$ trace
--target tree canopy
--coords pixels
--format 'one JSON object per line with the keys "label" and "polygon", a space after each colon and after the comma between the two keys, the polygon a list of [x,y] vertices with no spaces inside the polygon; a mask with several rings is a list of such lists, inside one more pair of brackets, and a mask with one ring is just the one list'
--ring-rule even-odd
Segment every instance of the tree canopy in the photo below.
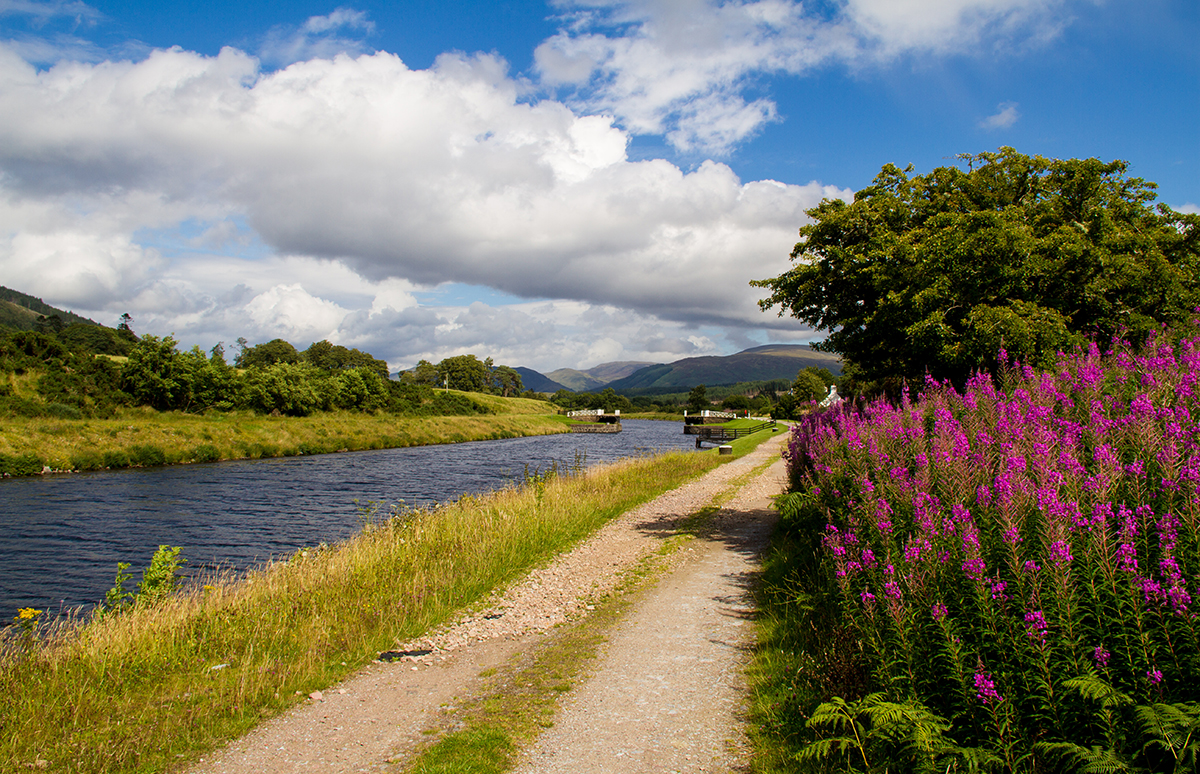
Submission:
{"label": "tree canopy", "polygon": [[810,211],[792,255],[795,266],[779,276],[750,283],[772,292],[759,306],[789,314],[830,335],[818,348],[843,355],[847,375],[863,381],[932,377],[960,381],[977,369],[994,369],[1001,350],[1028,363],[1046,365],[1058,353],[1088,339],[1127,335],[1136,340],[1161,324],[1187,322],[1200,301],[1200,216],[1179,213],[1162,204],[1153,207],[1155,184],[1126,176],[1127,162],[1029,157],[1009,148],[960,158],[967,168],[939,167],[924,176],[886,164],[870,186],[856,193],[853,203],[827,199]]}

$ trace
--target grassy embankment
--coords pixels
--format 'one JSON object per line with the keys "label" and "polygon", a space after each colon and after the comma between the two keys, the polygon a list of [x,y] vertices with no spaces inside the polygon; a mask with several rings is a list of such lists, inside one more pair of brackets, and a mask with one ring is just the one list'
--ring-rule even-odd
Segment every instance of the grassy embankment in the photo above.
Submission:
{"label": "grassy embankment", "polygon": [[326,412],[306,417],[269,416],[246,411],[211,412],[201,415],[126,408],[110,419],[63,419],[10,417],[0,420],[0,458],[10,474],[40,473],[44,465],[56,470],[81,470],[134,465],[171,464],[389,448],[548,434],[567,431],[565,417],[554,416],[550,405],[542,401],[467,393],[468,397],[494,413],[468,416],[403,416],[345,411]]}
{"label": "grassy embankment", "polygon": [[300,701],[303,695],[342,679],[387,649],[445,621],[449,616],[587,535],[618,514],[712,468],[721,461],[716,454],[675,454],[632,460],[570,476],[551,477],[482,497],[467,497],[432,511],[400,514],[376,522],[350,541],[324,550],[309,549],[240,579],[223,578],[151,606],[141,606],[84,624],[76,633],[53,641],[40,640],[36,630],[13,628],[0,676],[0,770],[17,770],[40,761],[55,771],[103,772],[160,770],[189,759]]}

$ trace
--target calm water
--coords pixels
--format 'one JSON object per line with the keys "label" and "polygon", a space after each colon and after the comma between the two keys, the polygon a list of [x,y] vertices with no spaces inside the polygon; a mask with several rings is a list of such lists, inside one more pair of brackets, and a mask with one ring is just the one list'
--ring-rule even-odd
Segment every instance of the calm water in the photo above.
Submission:
{"label": "calm water", "polygon": [[580,454],[588,466],[652,450],[694,449],[694,438],[683,435],[681,423],[627,420],[622,433],[609,435],[572,434],[288,458],[0,480],[0,622],[10,620],[19,606],[51,610],[97,603],[112,584],[118,560],[132,563],[135,581],[159,544],[179,545],[191,571],[216,566],[245,567],[305,546],[345,539],[358,529],[361,507],[371,502],[417,505],[451,500],[461,494],[489,491],[522,479],[526,469],[545,470],[553,463],[572,465]]}

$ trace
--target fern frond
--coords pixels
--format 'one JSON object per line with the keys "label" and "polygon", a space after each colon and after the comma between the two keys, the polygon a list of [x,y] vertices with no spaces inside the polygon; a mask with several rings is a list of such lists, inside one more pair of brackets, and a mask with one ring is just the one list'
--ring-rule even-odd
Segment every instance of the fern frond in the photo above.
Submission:
{"label": "fern frond", "polygon": [[1043,742],[1035,744],[1035,751],[1055,760],[1073,774],[1127,774],[1134,771],[1115,751],[1098,746],[1088,748],[1069,742]]}
{"label": "fern frond", "polygon": [[1148,747],[1155,745],[1166,748],[1175,758],[1188,743],[1193,731],[1196,720],[1196,709],[1187,705],[1157,703],[1152,705],[1138,705],[1135,709],[1135,715],[1147,735],[1153,738],[1144,745]]}
{"label": "fern frond", "polygon": [[833,758],[839,757],[848,751],[857,748],[857,741],[851,737],[831,737],[814,741],[803,748],[795,754],[795,759],[800,762],[821,761],[828,761]]}
{"label": "fern frond", "polygon": [[1096,701],[1105,709],[1134,704],[1133,700],[1127,695],[1118,691],[1107,682],[1093,672],[1068,679],[1063,683],[1067,689],[1079,692],[1083,698]]}

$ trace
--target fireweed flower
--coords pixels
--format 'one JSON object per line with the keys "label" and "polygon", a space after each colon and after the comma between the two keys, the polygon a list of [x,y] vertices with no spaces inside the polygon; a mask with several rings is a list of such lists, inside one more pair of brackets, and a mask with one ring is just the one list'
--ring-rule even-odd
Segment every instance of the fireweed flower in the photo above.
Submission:
{"label": "fireweed flower", "polygon": [[1146,674],[1151,685],[1159,685],[1163,679],[1163,675],[1161,671],[1157,669],[1148,670]]}
{"label": "fireweed flower", "polygon": [[1042,610],[1027,612],[1024,617],[1026,633],[1029,638],[1039,641],[1041,645],[1046,645],[1046,637],[1048,626]]}
{"label": "fireweed flower", "polygon": [[985,705],[990,704],[993,702],[999,703],[1003,701],[1003,698],[996,690],[994,681],[991,676],[978,668],[974,675],[974,683],[976,690],[978,699]]}
{"label": "fireweed flower", "polygon": [[937,602],[932,605],[931,612],[935,620],[940,621],[944,620],[944,619],[948,613],[948,610],[945,604],[941,602]]}
{"label": "fireweed flower", "polygon": [[1101,668],[1107,668],[1111,655],[1111,653],[1105,649],[1103,645],[1098,645],[1093,652],[1093,658],[1097,666]]}
{"label": "fireweed flower", "polygon": [[1049,550],[1049,556],[1056,566],[1060,568],[1072,562],[1074,558],[1071,553],[1070,544],[1062,540],[1058,540],[1051,543]]}

